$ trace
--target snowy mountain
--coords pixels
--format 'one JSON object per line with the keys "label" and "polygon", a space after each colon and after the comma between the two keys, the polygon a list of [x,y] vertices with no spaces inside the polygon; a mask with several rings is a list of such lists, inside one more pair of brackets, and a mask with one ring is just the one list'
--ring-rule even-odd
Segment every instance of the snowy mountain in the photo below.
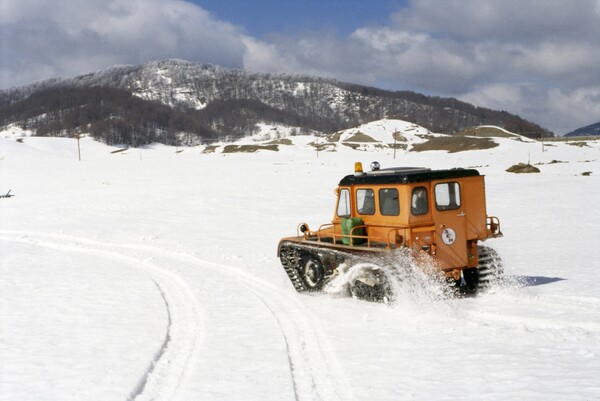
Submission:
{"label": "snowy mountain", "polygon": [[[208,145],[180,148],[156,144],[135,149],[105,145],[86,136],[79,141],[82,159],[79,163],[76,139],[36,137],[16,125],[0,133],[0,195],[10,190],[14,197],[0,199],[0,401],[159,400],[330,400],[334,401],[459,400],[583,401],[600,399],[600,268],[600,224],[596,206],[600,201],[600,140],[556,142],[544,147],[538,142],[508,135],[487,136],[497,147],[458,152],[412,149],[440,136],[405,121],[383,120],[338,132],[325,140],[336,151],[315,151],[326,138],[314,135],[290,135],[279,126],[262,126],[260,136],[239,139],[237,146],[278,142],[277,151],[263,150],[252,154],[220,151],[231,143],[218,143],[217,152],[206,152]],[[374,304],[329,294],[300,294],[295,291],[275,254],[279,238],[295,234],[301,220],[314,227],[331,221],[335,207],[334,187],[361,160],[366,167],[375,159],[384,167],[408,166],[477,168],[485,176],[487,212],[500,219],[504,237],[484,242],[502,255],[507,281],[478,296],[442,297],[436,283],[407,281],[392,305]],[[513,174],[505,171],[514,163],[530,161],[542,171],[538,174]],[[502,130],[483,126],[479,138]],[[382,146],[395,142],[407,147]]]}
{"label": "snowy mountain", "polygon": [[596,123],[588,126],[577,129],[568,133],[563,136],[567,137],[588,136],[596,136],[600,135],[600,122]]}
{"label": "snowy mountain", "polygon": [[123,143],[138,146],[154,142],[169,144],[196,143],[238,138],[256,134],[262,124],[283,126],[301,133],[316,132],[324,135],[384,118],[407,120],[420,125],[434,132],[451,134],[467,128],[484,124],[496,125],[511,131],[550,135],[545,129],[511,114],[478,107],[453,99],[433,98],[411,92],[393,92],[309,76],[252,73],[178,60],[166,60],[135,66],[120,66],[70,79],[54,79],[0,93],[0,127],[12,124],[36,131],[38,135],[71,136],[77,133],[87,133],[109,144]]}

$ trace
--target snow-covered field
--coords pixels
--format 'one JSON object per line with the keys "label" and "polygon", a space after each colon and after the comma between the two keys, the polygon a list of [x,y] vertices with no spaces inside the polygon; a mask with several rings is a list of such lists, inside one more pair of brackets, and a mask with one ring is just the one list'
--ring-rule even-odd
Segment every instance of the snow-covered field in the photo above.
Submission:
{"label": "snow-covered field", "polygon": [[[600,140],[580,147],[558,142],[550,146],[499,138],[500,148],[466,152],[399,152],[394,160],[391,150],[357,151],[341,145],[336,152],[316,152],[306,145],[312,138],[294,137],[296,145],[252,154],[202,154],[202,149],[155,146],[112,153],[115,149],[84,138],[81,142],[82,161],[78,162],[76,140],[27,137],[0,136],[0,194],[11,190],[12,198],[0,198],[0,400],[548,400],[600,400]],[[476,167],[486,175],[488,214],[499,216],[505,237],[486,242],[502,255],[511,284],[475,297],[438,299],[427,288],[402,295],[390,306],[322,295],[300,295],[292,288],[275,255],[278,238],[295,234],[300,220],[315,227],[332,219],[334,204],[333,190],[341,177],[352,172],[355,160],[367,165],[375,159],[384,166]],[[541,174],[518,175],[505,172],[513,163],[540,163]]]}

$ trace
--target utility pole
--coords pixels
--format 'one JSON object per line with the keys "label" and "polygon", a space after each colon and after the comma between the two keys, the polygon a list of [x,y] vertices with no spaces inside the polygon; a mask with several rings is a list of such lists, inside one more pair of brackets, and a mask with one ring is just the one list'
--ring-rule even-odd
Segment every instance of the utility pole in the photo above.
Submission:
{"label": "utility pole", "polygon": [[77,143],[78,155],[78,159],[81,163],[81,159],[80,144],[80,133],[75,134],[77,135]]}
{"label": "utility pole", "polygon": [[541,134],[542,150],[542,152],[545,152],[544,136],[544,133],[542,130]]}

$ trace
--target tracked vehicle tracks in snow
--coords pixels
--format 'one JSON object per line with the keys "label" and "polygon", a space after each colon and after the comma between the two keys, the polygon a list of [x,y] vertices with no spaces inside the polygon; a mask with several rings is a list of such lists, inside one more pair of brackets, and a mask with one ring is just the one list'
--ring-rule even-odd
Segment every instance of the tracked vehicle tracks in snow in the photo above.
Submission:
{"label": "tracked vehicle tracks in snow", "polygon": [[164,339],[148,363],[144,373],[132,389],[127,399],[139,401],[144,400],[169,400],[174,398],[197,354],[204,335],[204,317],[200,306],[192,290],[182,278],[167,269],[142,259],[114,251],[120,245],[106,244],[96,241],[67,236],[32,232],[14,232],[0,231],[0,240],[11,242],[19,242],[61,251],[94,254],[129,265],[133,268],[140,269],[149,275],[156,285],[165,305],[167,318],[167,326]]}
{"label": "tracked vehicle tracks in snow", "polygon": [[268,310],[275,320],[286,347],[290,376],[295,400],[341,400],[353,400],[354,396],[350,390],[349,383],[338,364],[326,335],[321,328],[317,320],[299,299],[295,292],[288,292],[242,269],[219,263],[208,261],[192,254],[171,251],[144,245],[134,246],[141,251],[159,252],[173,260],[196,267],[201,266],[209,269],[216,274],[227,277],[230,283],[243,288],[256,298]]}
{"label": "tracked vehicle tracks in snow", "polygon": [[338,364],[335,355],[331,349],[326,335],[321,328],[317,320],[298,298],[295,292],[288,292],[242,269],[219,263],[212,262],[190,254],[159,249],[142,245],[143,249],[163,252],[171,258],[195,266],[200,266],[211,269],[215,273],[226,277],[239,286],[243,287],[259,300],[273,316],[279,328],[287,350],[290,373],[295,400],[353,400],[354,396],[350,390],[349,383]]}
{"label": "tracked vehicle tracks in snow", "polygon": [[229,279],[231,283],[247,291],[269,311],[275,321],[286,347],[293,398],[297,400],[354,400],[349,384],[329,344],[329,340],[317,320],[301,301],[295,293],[290,293],[240,268],[205,260],[193,254],[168,250],[154,246],[137,244],[117,244],[59,234],[36,232],[0,231],[0,240],[26,243],[71,252],[93,253],[124,262],[145,271],[154,281],[165,305],[168,322],[164,341],[149,362],[145,373],[131,391],[128,400],[167,400],[175,398],[181,384],[187,380],[186,376],[195,360],[202,357],[200,350],[206,327],[205,316],[194,291],[179,274],[164,266],[163,260],[179,265],[184,264],[194,267],[201,266]]}

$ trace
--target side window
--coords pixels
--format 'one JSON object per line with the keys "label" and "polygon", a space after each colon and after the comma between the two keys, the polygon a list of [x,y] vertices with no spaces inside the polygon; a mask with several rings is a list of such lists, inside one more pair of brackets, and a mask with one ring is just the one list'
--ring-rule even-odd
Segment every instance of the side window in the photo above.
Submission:
{"label": "side window", "polygon": [[350,191],[347,189],[342,189],[339,194],[337,212],[338,217],[346,218],[350,217]]}
{"label": "side window", "polygon": [[356,191],[356,195],[357,209],[359,214],[367,215],[371,215],[375,213],[374,195],[374,191],[371,189],[360,189]]}
{"label": "side window", "polygon": [[437,210],[441,211],[448,210],[454,210],[460,208],[461,204],[460,193],[460,185],[456,182],[449,182],[447,183],[440,183],[435,186],[435,201]]}
{"label": "side window", "polygon": [[424,187],[417,187],[412,190],[411,207],[411,213],[416,216],[427,214],[429,210],[427,189]]}
{"label": "side window", "polygon": [[399,201],[398,190],[393,188],[389,189],[379,189],[379,203],[380,211],[382,215],[391,216],[395,216],[399,215],[400,210],[399,205]]}

